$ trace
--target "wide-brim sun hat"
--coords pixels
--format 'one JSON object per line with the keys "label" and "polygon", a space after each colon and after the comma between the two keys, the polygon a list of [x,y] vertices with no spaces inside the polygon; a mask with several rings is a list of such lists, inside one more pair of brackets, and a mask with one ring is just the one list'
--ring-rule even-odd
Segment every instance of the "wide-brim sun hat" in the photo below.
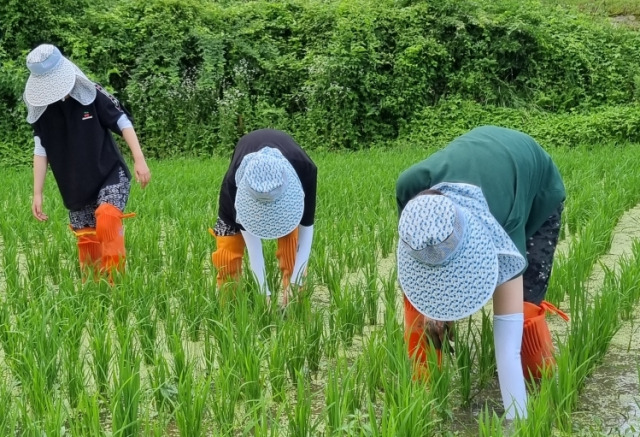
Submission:
{"label": "wide-brim sun hat", "polygon": [[444,195],[420,195],[408,202],[401,214],[398,229],[400,237],[397,250],[398,278],[403,292],[414,307],[421,313],[434,320],[451,321],[469,316],[484,306],[492,296],[496,287],[520,274],[526,266],[526,261],[511,239],[491,214],[480,188],[469,184],[443,183],[430,188],[441,191]]}
{"label": "wide-brim sun hat", "polygon": [[30,52],[27,56],[26,61],[27,66],[30,71],[30,75],[27,81],[23,97],[28,110],[27,122],[33,123],[39,118],[49,105],[69,95],[82,104],[87,105],[94,101],[96,96],[95,84],[72,62],[62,55],[58,48],[50,44],[41,44]]}
{"label": "wide-brim sun hat", "polygon": [[265,147],[256,152],[247,154],[243,159],[235,175],[237,190],[235,204],[237,222],[243,226],[246,231],[262,239],[274,239],[282,237],[294,231],[301,221],[304,209],[304,193],[300,180],[291,164],[278,149],[271,147]]}

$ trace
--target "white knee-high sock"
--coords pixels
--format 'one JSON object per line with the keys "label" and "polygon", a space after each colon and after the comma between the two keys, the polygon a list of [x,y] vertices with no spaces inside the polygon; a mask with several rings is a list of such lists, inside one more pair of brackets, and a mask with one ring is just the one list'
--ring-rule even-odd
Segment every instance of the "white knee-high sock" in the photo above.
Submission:
{"label": "white knee-high sock", "polygon": [[526,408],[527,396],[521,362],[521,349],[524,317],[522,313],[503,315],[494,315],[494,338],[495,350],[499,381],[502,397],[507,419],[513,419],[517,416],[525,419],[527,414]]}

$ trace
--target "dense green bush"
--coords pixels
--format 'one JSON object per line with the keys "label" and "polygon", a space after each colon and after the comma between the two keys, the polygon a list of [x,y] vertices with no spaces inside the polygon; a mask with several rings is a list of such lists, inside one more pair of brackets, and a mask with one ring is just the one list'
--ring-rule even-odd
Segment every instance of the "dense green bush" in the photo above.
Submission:
{"label": "dense green bush", "polygon": [[564,146],[625,144],[631,142],[640,143],[640,104],[628,105],[605,106],[582,112],[550,113],[545,111],[517,109],[487,105],[480,105],[474,102],[454,99],[440,102],[437,106],[425,108],[414,116],[414,120],[400,134],[395,144],[424,147],[436,145],[441,146],[458,136],[477,126],[491,124],[524,131],[529,134],[546,147]]}
{"label": "dense green bush", "polygon": [[[473,118],[479,108],[504,107],[506,113],[541,114],[534,117],[550,130],[570,119],[576,132],[592,129],[594,116],[604,123],[615,120],[614,108],[603,111],[612,117],[598,115],[596,108],[623,105],[637,117],[633,104],[640,101],[640,33],[620,29],[564,9],[554,9],[535,1],[444,0],[436,1],[352,0],[215,1],[183,0],[51,0],[47,2],[9,0],[0,7],[4,28],[0,40],[0,98],[0,162],[19,161],[28,156],[29,132],[20,95],[29,72],[23,67],[25,54],[39,42],[54,42],[95,80],[110,88],[132,111],[145,149],[153,156],[202,155],[230,148],[243,133],[264,126],[286,129],[307,147],[356,148],[413,135],[409,130],[435,135],[428,127],[449,130]],[[584,114],[591,124],[580,127],[578,114]],[[603,126],[602,132],[620,133],[615,126]],[[452,102],[471,102],[452,109]],[[493,115],[501,111],[486,109]]]}

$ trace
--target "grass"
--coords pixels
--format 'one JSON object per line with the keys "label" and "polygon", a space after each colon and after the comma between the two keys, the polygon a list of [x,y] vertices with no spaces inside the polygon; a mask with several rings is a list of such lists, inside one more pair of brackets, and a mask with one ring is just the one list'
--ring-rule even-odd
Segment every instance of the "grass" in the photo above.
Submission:
{"label": "grass", "polygon": [[[112,288],[106,282],[80,281],[74,238],[66,226],[67,217],[50,175],[46,186],[44,207],[51,220],[39,224],[30,215],[31,173],[29,169],[2,169],[0,204],[8,205],[0,229],[0,434],[58,434],[63,427],[73,435],[266,435],[447,435],[453,427],[459,435],[498,435],[505,431],[528,435],[570,432],[581,386],[601,360],[615,331],[637,310],[640,245],[614,269],[607,270],[604,285],[598,290],[587,289],[589,277],[600,256],[608,251],[617,217],[640,200],[640,176],[635,168],[640,152],[632,145],[613,148],[550,149],[563,174],[569,195],[564,214],[566,251],[557,257],[548,299],[571,312],[569,334],[558,346],[558,371],[533,390],[529,407],[530,421],[506,424],[501,420],[495,373],[490,312],[458,323],[453,355],[446,355],[442,369],[434,371],[429,381],[413,381],[403,339],[401,303],[394,263],[397,217],[393,186],[400,171],[432,152],[419,149],[312,154],[320,170],[317,218],[307,283],[294,297],[285,315],[268,305],[251,281],[218,290],[209,256],[215,244],[206,231],[216,220],[217,193],[228,159],[180,160],[151,163],[154,180],[146,190],[133,187],[129,208],[139,215],[125,223],[128,253],[127,272]],[[267,242],[265,249],[269,282],[277,294],[279,279],[274,242]]]}
{"label": "grass", "polygon": [[600,15],[614,16],[625,15],[635,15],[640,18],[640,4],[635,0],[599,0],[595,1],[591,0],[545,0],[547,3],[557,5],[568,5],[576,8],[582,11]]}

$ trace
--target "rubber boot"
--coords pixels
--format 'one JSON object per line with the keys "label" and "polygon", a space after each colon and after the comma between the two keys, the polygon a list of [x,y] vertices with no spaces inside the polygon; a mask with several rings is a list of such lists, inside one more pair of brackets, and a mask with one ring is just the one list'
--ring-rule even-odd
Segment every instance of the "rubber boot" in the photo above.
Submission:
{"label": "rubber boot", "polygon": [[96,235],[98,240],[101,244],[102,251],[100,265],[101,272],[107,276],[109,283],[113,284],[113,280],[116,272],[123,274],[125,269],[126,251],[124,241],[124,231],[122,223],[123,218],[133,217],[136,214],[123,214],[121,210],[111,204],[103,203],[97,208],[95,213],[96,219]]}
{"label": "rubber boot", "polygon": [[542,301],[540,306],[528,302],[524,302],[524,322],[523,337],[521,351],[521,359],[524,376],[536,380],[540,379],[545,371],[552,368],[555,364],[553,342],[551,336],[545,317],[547,311],[557,314],[565,320],[569,320],[568,316],[563,312],[548,302]]}
{"label": "rubber boot", "polygon": [[[404,336],[408,351],[409,356],[413,359],[413,380],[428,380],[430,375],[428,364],[429,349],[430,347],[425,331],[426,327],[426,317],[419,312],[404,295],[404,311],[405,327]],[[442,351],[436,348],[436,352],[438,367],[442,362]]]}
{"label": "rubber boot", "polygon": [[90,276],[97,280],[99,271],[99,263],[101,258],[102,250],[101,244],[97,237],[95,228],[86,227],[78,230],[72,230],[77,238],[77,242],[79,261],[83,283]]}
{"label": "rubber boot", "polygon": [[283,302],[286,306],[289,297],[287,294],[294,269],[298,245],[298,228],[296,227],[291,233],[278,239],[277,244],[276,258],[278,259],[281,273],[283,296]]}

